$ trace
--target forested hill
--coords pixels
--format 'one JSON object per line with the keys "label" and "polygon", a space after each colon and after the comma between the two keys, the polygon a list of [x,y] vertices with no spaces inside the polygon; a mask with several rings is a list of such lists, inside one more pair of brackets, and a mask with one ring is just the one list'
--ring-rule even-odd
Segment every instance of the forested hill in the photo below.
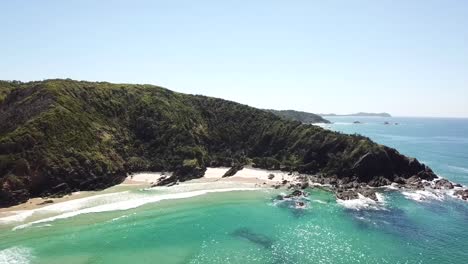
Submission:
{"label": "forested hill", "polygon": [[331,122],[318,115],[311,113],[301,111],[289,110],[275,110],[269,109],[265,111],[267,111],[284,118],[292,120],[295,120],[305,124],[320,123],[329,123]]}
{"label": "forested hill", "polygon": [[344,135],[300,122],[285,120],[269,112],[221,99],[177,93],[157,86],[75,81],[66,79],[23,83],[15,82],[0,82],[0,206],[6,206],[25,201],[29,197],[67,193],[71,191],[101,189],[121,182],[129,172],[146,171],[174,171],[174,180],[184,180],[202,176],[207,166],[230,166],[234,164],[251,164],[260,168],[291,170],[307,173],[321,173],[326,176],[336,176],[345,181],[352,179],[364,182],[383,177],[392,180],[398,176],[406,178],[416,174],[429,177],[433,175],[430,169],[416,161],[400,155],[397,151],[374,143],[365,137]]}

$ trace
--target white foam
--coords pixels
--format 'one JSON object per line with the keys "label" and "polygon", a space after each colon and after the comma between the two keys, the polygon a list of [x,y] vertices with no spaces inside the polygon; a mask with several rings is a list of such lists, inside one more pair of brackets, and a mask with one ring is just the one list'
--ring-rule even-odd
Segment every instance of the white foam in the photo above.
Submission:
{"label": "white foam", "polygon": [[131,198],[127,197],[125,200],[111,203],[104,204],[74,211],[68,212],[55,216],[50,217],[14,227],[13,230],[23,229],[32,225],[40,223],[50,222],[61,219],[65,219],[79,215],[84,214],[105,212],[114,211],[121,211],[136,208],[149,203],[153,203],[165,200],[181,199],[193,197],[202,195],[210,193],[225,192],[236,191],[242,191],[257,190],[260,188],[227,188],[223,189],[200,190],[180,193],[165,194],[159,195],[139,195],[139,198]]}
{"label": "white foam", "polygon": [[375,194],[377,198],[378,202],[384,204],[385,202],[385,196],[383,194],[376,192]]}
{"label": "white foam", "polygon": [[383,201],[384,201],[383,195],[376,193],[376,194],[378,201],[375,201],[358,193],[358,197],[360,197],[356,199],[346,200],[337,199],[337,203],[349,209],[358,210],[369,209],[376,210],[380,210],[384,209],[383,205]]}
{"label": "white foam", "polygon": [[7,224],[15,222],[21,222],[25,220],[32,215],[33,215],[34,211],[35,210],[20,210],[18,211],[11,211],[12,215],[0,218],[0,224]]}
{"label": "white foam", "polygon": [[391,183],[393,184],[383,186],[383,188],[386,188],[390,190],[398,190],[399,188],[397,184],[395,183]]}
{"label": "white foam", "polygon": [[403,195],[408,199],[409,199],[420,202],[431,200],[439,200],[439,201],[444,199],[444,195],[440,193],[436,193],[435,191],[419,190],[415,190],[417,191],[406,191],[402,192]]}
{"label": "white foam", "polygon": [[0,263],[11,264],[26,264],[31,263],[31,262],[33,258],[32,251],[30,248],[22,247],[12,247],[0,251]]}
{"label": "white foam", "polygon": [[50,205],[35,209],[28,210],[12,211],[13,214],[5,217],[0,218],[0,224],[6,224],[18,222],[22,222],[34,215],[39,214],[61,213],[65,212],[78,210],[90,205],[100,202],[104,201],[112,197],[120,197],[124,194],[129,192],[127,191],[123,192],[104,194],[96,195],[84,198],[77,199],[58,203]]}
{"label": "white foam", "polygon": [[322,204],[328,204],[324,201],[320,200],[311,200],[314,202]]}
{"label": "white foam", "polygon": [[130,217],[131,215],[135,215],[135,213],[127,215],[123,215],[112,219],[110,220],[111,222],[118,221],[118,220]]}

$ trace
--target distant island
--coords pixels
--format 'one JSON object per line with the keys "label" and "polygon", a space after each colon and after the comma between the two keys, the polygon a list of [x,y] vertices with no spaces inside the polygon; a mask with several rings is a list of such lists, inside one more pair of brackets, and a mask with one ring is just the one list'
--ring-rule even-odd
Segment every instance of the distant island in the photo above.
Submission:
{"label": "distant island", "polygon": [[267,109],[266,111],[270,112],[274,114],[283,118],[291,120],[298,121],[305,124],[320,123],[330,123],[330,122],[319,115],[311,113],[301,111],[289,110],[277,110]]}
{"label": "distant island", "polygon": [[328,114],[319,114],[317,115],[324,116],[351,116],[368,117],[393,117],[388,113],[384,113],[386,112],[380,113],[373,113],[361,112],[357,112],[359,113],[349,114],[336,114],[332,113]]}

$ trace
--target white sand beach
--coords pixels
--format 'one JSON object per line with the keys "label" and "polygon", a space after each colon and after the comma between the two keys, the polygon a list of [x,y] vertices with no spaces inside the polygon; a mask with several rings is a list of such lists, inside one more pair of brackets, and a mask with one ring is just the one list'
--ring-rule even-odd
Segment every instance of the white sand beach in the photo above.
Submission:
{"label": "white sand beach", "polygon": [[[132,189],[149,188],[158,181],[161,177],[171,177],[172,173],[168,172],[142,172],[130,175],[120,184],[101,191],[85,191],[75,192],[59,198],[44,197],[30,198],[27,202],[17,205],[5,208],[0,208],[0,218],[12,216],[18,214],[23,214],[27,211],[36,209],[52,205],[57,206],[62,202],[67,202],[73,200],[124,190]],[[297,174],[290,174],[280,171],[271,171],[247,167],[237,172],[234,176],[226,177],[221,177],[230,169],[226,167],[219,167],[217,168],[207,168],[205,175],[201,178],[185,182],[188,183],[194,182],[201,183],[206,183],[208,188],[210,182],[215,182],[232,183],[228,186],[243,186],[271,188],[276,185],[281,184],[285,179],[289,183],[296,183]]]}

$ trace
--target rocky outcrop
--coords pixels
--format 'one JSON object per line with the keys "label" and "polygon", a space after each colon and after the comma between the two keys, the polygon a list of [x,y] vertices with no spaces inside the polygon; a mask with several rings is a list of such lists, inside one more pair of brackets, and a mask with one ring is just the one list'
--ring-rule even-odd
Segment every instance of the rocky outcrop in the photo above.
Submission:
{"label": "rocky outcrop", "polygon": [[233,176],[239,171],[243,169],[245,167],[241,164],[237,164],[233,166],[227,171],[226,172],[222,177],[228,177]]}
{"label": "rocky outcrop", "polygon": [[375,201],[378,201],[378,198],[377,198],[375,189],[373,189],[366,187],[351,188],[349,189],[341,187],[338,188],[334,190],[337,199],[343,200],[347,200],[358,199],[360,194],[365,197],[369,198]]}
{"label": "rocky outcrop", "polygon": [[402,180],[412,178],[412,182],[423,180],[431,181],[437,177],[430,168],[425,165],[420,163],[416,158],[409,158],[401,155],[395,150],[384,146],[384,151],[374,152],[369,152],[360,157],[358,161],[354,163],[352,170],[358,177],[358,181],[367,183],[371,186],[376,187],[387,185],[393,182],[401,182]]}
{"label": "rocky outcrop", "polygon": [[440,179],[435,182],[434,188],[437,189],[453,189],[454,187],[454,185],[449,181],[445,179]]}
{"label": "rocky outcrop", "polygon": [[55,203],[54,202],[53,200],[44,200],[44,201],[37,204],[38,205],[43,205]]}
{"label": "rocky outcrop", "polygon": [[206,171],[206,167],[202,166],[199,165],[196,161],[192,160],[193,161],[187,161],[182,165],[177,167],[177,169],[173,172],[171,177],[166,177],[160,180],[156,185],[161,186],[168,185],[166,186],[171,186],[175,183],[181,182],[189,180],[203,177]]}
{"label": "rocky outcrop", "polygon": [[463,200],[467,201],[468,199],[468,189],[461,189],[456,191],[455,190],[454,195],[457,197]]}

